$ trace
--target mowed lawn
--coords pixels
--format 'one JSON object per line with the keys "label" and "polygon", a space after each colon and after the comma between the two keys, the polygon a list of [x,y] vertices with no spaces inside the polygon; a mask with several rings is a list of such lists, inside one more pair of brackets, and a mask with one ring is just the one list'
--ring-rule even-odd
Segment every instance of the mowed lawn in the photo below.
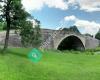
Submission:
{"label": "mowed lawn", "polygon": [[0,80],[100,80],[100,55],[95,55],[87,54],[84,52],[73,52],[67,51],[63,52],[57,51],[49,51],[51,50],[45,51],[41,51],[43,56],[42,57],[41,61],[38,63],[34,63],[29,60],[27,56],[31,49],[19,48],[12,48],[5,52],[5,54],[0,54]]}

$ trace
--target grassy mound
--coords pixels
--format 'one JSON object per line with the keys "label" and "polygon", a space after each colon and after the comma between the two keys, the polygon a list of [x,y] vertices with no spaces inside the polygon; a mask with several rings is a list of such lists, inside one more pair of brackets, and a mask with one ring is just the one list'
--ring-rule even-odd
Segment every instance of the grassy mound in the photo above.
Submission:
{"label": "grassy mound", "polygon": [[[43,56],[40,62],[38,63],[34,63],[30,61],[27,57],[27,56],[31,49],[19,48],[13,48],[6,51],[4,55],[0,54],[0,80],[100,80],[100,55],[90,55],[85,54],[85,52],[75,52],[76,54],[69,54],[71,53],[75,53],[72,51],[73,52],[67,51],[63,52],[57,51],[50,51],[52,50],[46,51],[47,50],[41,51],[43,55]],[[78,54],[76,53],[80,53]]]}

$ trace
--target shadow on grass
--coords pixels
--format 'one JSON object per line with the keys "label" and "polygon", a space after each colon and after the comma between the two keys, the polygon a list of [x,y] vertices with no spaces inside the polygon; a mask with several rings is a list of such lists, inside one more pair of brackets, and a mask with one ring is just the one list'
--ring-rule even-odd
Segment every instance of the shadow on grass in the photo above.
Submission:
{"label": "shadow on grass", "polygon": [[27,54],[21,54],[24,52],[16,52],[8,49],[2,52],[1,48],[0,51],[1,55],[11,54],[17,56],[25,58],[27,58]]}
{"label": "shadow on grass", "polygon": [[10,54],[18,56],[25,58],[27,58],[27,56],[28,55],[17,52],[9,50],[7,50],[8,52],[8,54]]}

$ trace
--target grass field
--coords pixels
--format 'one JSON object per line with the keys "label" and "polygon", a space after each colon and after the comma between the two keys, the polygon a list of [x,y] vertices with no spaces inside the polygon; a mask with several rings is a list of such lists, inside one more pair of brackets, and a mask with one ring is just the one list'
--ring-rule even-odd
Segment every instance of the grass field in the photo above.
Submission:
{"label": "grass field", "polygon": [[92,53],[88,51],[84,52],[65,51],[63,52],[50,50],[48,51],[41,51],[43,55],[43,56],[40,62],[38,63],[34,63],[30,61],[27,57],[27,55],[31,49],[19,48],[12,48],[5,52],[5,54],[0,54],[0,80],[100,80],[100,55],[91,55],[93,52]]}

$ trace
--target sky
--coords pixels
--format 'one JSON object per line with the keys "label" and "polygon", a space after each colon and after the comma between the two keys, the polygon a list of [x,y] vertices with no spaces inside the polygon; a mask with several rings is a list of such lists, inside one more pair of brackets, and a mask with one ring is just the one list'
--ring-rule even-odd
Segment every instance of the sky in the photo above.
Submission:
{"label": "sky", "polygon": [[22,3],[26,11],[30,13],[30,14],[35,17],[34,18],[39,20],[41,23],[41,27],[43,28],[54,29],[58,29],[62,27],[66,27],[67,28],[71,26],[76,25],[81,33],[84,33],[82,34],[88,33],[94,35],[97,33],[100,27],[100,0],[22,0]]}

